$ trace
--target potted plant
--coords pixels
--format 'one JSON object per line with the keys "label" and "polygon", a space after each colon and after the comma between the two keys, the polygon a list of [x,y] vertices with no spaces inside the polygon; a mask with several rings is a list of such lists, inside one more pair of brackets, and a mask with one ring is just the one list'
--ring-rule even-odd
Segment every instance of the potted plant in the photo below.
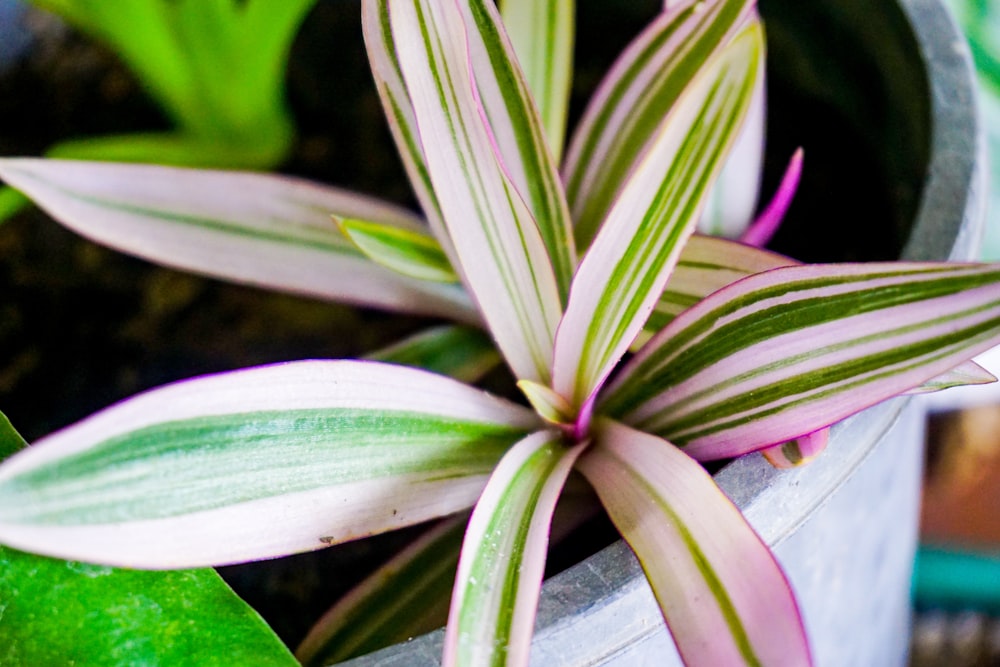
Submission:
{"label": "potted plant", "polygon": [[[283,287],[478,321],[461,291],[450,286],[460,273],[534,411],[496,400],[440,377],[373,362],[309,362],[197,380],[141,396],[52,437],[0,468],[0,494],[6,494],[1,539],[49,553],[156,567],[224,562],[309,547],[459,509],[477,496],[486,472],[498,463],[470,523],[460,575],[445,656],[465,665],[464,650],[492,661],[497,651],[525,659],[548,517],[569,467],[578,462],[642,560],[687,661],[757,657],[766,661],[809,661],[801,623],[781,571],[699,466],[664,436],[707,460],[775,446],[786,452],[823,440],[814,433],[869,404],[939,377],[944,384],[978,378],[975,367],[957,381],[951,370],[995,338],[989,314],[996,281],[993,266],[902,264],[808,267],[741,245],[700,237],[680,249],[760,83],[762,40],[752,3],[671,4],[613,77],[627,93],[630,77],[644,74],[639,53],[671,57],[655,36],[681,35],[698,47],[668,67],[669,115],[644,135],[638,165],[598,177],[576,195],[583,210],[603,189],[611,193],[590,229],[576,233],[585,252],[574,277],[574,244],[541,127],[489,4],[382,5],[365,4],[373,65],[435,236],[393,210],[298,183],[257,177],[108,166],[7,161],[3,174],[68,224],[152,257],[251,281],[250,269]],[[384,496],[368,474],[372,457],[346,479],[336,472],[352,466],[342,428],[383,448],[386,464],[403,464],[404,496]],[[284,217],[304,220],[318,204],[338,212],[341,231],[369,258],[409,279],[378,270],[322,226],[274,227]],[[311,513],[287,511],[296,501],[348,503],[360,492],[376,494],[334,528]],[[694,499],[755,564],[738,571],[696,515],[679,508]],[[426,460],[403,462],[429,433],[431,442],[480,443],[474,458],[451,450],[428,471]],[[635,357],[607,380],[663,293],[667,310]],[[632,511],[649,500],[663,509],[660,525],[682,526],[680,533],[636,531]],[[367,293],[349,292],[319,272],[337,261],[366,280]],[[523,592],[491,599],[495,587],[478,585],[491,567]],[[685,555],[691,579],[675,583],[657,554]],[[140,222],[150,234],[179,223],[191,232],[162,235],[153,245],[122,231]],[[699,581],[719,612],[684,604],[683,590]],[[249,253],[267,247],[253,262],[218,265],[225,246]],[[277,543],[253,529],[262,516],[280,517]],[[745,389],[721,399],[733,387],[726,370],[743,364]],[[240,211],[217,200],[236,186],[246,195]],[[756,274],[716,291],[719,272],[733,273]],[[596,142],[601,129],[580,140],[603,158],[615,155]],[[520,522],[519,502],[537,510],[528,526]],[[696,306],[674,316],[680,297],[695,296]],[[302,251],[280,258],[274,239]],[[218,493],[216,475],[228,469],[233,480]],[[184,202],[165,195],[164,184],[184,190]],[[460,349],[475,354],[482,346],[474,335]],[[426,349],[424,338],[404,351],[411,356]],[[406,141],[418,127],[423,141]],[[402,434],[406,447],[389,446]],[[946,321],[947,333],[929,333]]]}

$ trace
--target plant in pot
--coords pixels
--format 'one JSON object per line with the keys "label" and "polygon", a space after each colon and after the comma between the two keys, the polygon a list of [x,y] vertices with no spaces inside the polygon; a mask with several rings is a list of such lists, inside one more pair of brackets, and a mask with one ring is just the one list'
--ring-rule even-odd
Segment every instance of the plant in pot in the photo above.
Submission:
{"label": "plant in pot", "polygon": [[[298,362],[194,379],[135,397],[40,441],[0,466],[0,542],[39,553],[127,567],[174,568],[221,564],[308,550],[475,507],[464,538],[444,650],[449,664],[526,662],[549,525],[558,494],[573,467],[583,473],[638,556],[685,661],[694,664],[806,664],[811,658],[793,594],[771,553],[699,463],[767,449],[776,457],[822,442],[825,427],[900,392],[983,379],[980,370],[964,362],[1000,337],[1000,268],[990,265],[914,263],[807,265],[742,244],[692,234],[699,212],[758,90],[763,66],[763,37],[754,2],[673,3],[629,49],[581,126],[560,180],[541,121],[560,96],[530,95],[496,11],[487,2],[364,3],[365,24],[373,70],[429,226],[405,212],[322,187],[279,177],[73,162],[2,161],[0,173],[70,227],[141,256],[231,278],[355,302],[440,316],[485,327],[522,391],[527,406],[398,361],[474,379],[496,356],[480,332],[462,328],[436,329],[379,355],[382,360]],[[630,132],[606,121],[627,109],[639,115]],[[520,52],[525,69],[546,54]],[[335,213],[340,231],[322,219]]]}

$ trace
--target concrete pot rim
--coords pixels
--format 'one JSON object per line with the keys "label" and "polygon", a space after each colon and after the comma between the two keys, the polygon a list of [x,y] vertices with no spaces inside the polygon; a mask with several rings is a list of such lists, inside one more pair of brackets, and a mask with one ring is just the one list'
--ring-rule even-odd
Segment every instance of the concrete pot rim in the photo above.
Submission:
{"label": "concrete pot rim", "polygon": [[[988,183],[985,135],[976,110],[975,74],[963,35],[940,0],[897,0],[914,34],[927,72],[930,95],[931,133],[927,174],[912,231],[901,257],[910,260],[972,259],[977,251],[986,212]],[[641,642],[651,634],[664,631],[656,608],[654,618],[646,619],[651,594],[640,566],[626,544],[621,540],[545,582],[542,588],[532,652],[559,657],[559,646],[575,645],[597,636],[603,644],[588,654],[587,665],[601,664],[628,644]],[[764,540],[773,548],[783,542],[834,492],[848,480],[895,423],[908,399],[890,400],[834,426],[829,447],[837,456],[823,456],[804,468],[778,472],[759,456],[747,456],[729,464],[714,476],[719,485],[740,508]],[[356,667],[378,665],[422,666],[439,664],[444,631],[439,630],[399,645],[342,664]],[[627,615],[643,616],[615,629],[608,627]]]}

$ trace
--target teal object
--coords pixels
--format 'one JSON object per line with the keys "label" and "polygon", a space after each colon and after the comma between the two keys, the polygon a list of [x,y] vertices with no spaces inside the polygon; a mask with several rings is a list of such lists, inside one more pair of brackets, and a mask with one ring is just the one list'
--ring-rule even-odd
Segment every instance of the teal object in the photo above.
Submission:
{"label": "teal object", "polygon": [[993,615],[1000,615],[1000,551],[992,553],[949,549],[924,546],[918,551],[914,572],[913,591],[917,608],[929,608],[956,611],[970,610]]}

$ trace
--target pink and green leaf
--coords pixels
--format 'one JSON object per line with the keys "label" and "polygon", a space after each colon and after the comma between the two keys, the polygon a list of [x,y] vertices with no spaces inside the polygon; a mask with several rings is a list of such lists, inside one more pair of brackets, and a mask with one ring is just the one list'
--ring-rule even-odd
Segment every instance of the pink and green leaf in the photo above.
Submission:
{"label": "pink and green leaf", "polygon": [[320,667],[344,661],[411,638],[443,626],[446,620],[462,542],[468,516],[462,515],[440,523],[396,555],[334,605],[314,626],[296,650],[296,657],[307,667]]}
{"label": "pink and green leaf", "polygon": [[567,448],[559,431],[540,431],[517,443],[501,460],[474,509],[463,544],[445,639],[443,666],[508,665],[512,667],[527,664],[538,598],[541,586],[552,515],[560,492],[583,445]]}
{"label": "pink and green leaf", "polygon": [[502,0],[500,5],[503,21],[528,85],[539,111],[552,158],[556,163],[560,162],[565,137],[572,72],[574,40],[575,0]]}
{"label": "pink and green leaf", "polygon": [[231,563],[311,550],[450,514],[472,506],[501,455],[529,429],[542,423],[532,412],[445,377],[406,367],[362,361],[310,361],[267,366],[180,382],[137,396],[43,439],[0,466],[0,543],[64,558],[143,568],[172,568]]}
{"label": "pink and green leaf", "polygon": [[[542,121],[499,14],[492,0],[463,0],[459,5],[463,14],[470,49],[469,60],[474,80],[474,89],[483,122],[487,125],[503,170],[530,211],[547,250],[559,286],[561,298],[565,300],[576,263],[575,245],[568,207],[556,162],[551,156]],[[550,10],[545,18],[565,22],[567,17],[556,18]],[[547,3],[541,1],[539,9]],[[559,37],[548,33],[547,37]]]}
{"label": "pink and green leaf", "polygon": [[458,268],[506,360],[518,378],[548,382],[555,328],[562,311],[558,283],[545,243],[530,210],[506,171],[475,87],[468,29],[461,8],[446,0],[391,2],[390,20],[397,56],[415,113],[421,144],[447,229],[460,261]]}
{"label": "pink and green leaf", "polygon": [[808,642],[791,588],[775,559],[739,511],[698,463],[667,441],[611,421],[599,421],[593,447],[580,457],[577,466],[596,490],[609,515],[639,559],[686,665],[811,665]]}
{"label": "pink and green leaf", "polygon": [[661,121],[706,61],[727,43],[753,13],[756,3],[752,0],[686,0],[677,3],[653,22],[621,55],[592,99],[571,140],[564,168],[564,178],[571,213],[576,225],[576,238],[580,248],[587,246],[616,200],[618,193],[646,150]]}
{"label": "pink and green leaf", "polygon": [[643,327],[665,287],[687,239],[692,234],[707,193],[737,135],[763,67],[763,34],[755,21],[711,60],[680,96],[651,143],[649,149],[625,185],[574,278],[569,303],[557,332],[552,387],[578,408],[604,380]]}
{"label": "pink and green leaf", "polygon": [[946,372],[934,377],[920,385],[904,393],[911,394],[921,394],[932,393],[951,388],[975,385],[991,384],[997,382],[997,377],[985,368],[974,361],[968,361]]}
{"label": "pink and green leaf", "polygon": [[450,377],[465,383],[474,383],[501,364],[502,360],[488,335],[480,330],[456,325],[440,325],[420,332],[388,347],[367,355],[367,359],[419,368]]}
{"label": "pink and green leaf", "polygon": [[1000,331],[1000,265],[897,263],[818,265],[780,268],[742,280],[714,294],[678,317],[650,342],[629,363],[604,398],[600,410],[672,441],[700,460],[729,457],[789,441],[832,424],[878,402],[914,388],[945,373],[991,347]]}
{"label": "pink and green leaf", "polygon": [[719,289],[748,276],[782,266],[798,265],[797,261],[773,252],[720,238],[695,234],[690,237],[682,250],[678,261],[657,304],[647,320],[643,333],[636,342],[643,344],[678,315]]}
{"label": "pink and green leaf", "polygon": [[198,170],[146,165],[28,159],[4,159],[0,161],[0,176],[32,197],[43,209],[69,228],[97,242],[158,263],[219,278],[321,298],[395,310],[453,317],[472,323],[479,319],[460,286],[420,282],[400,276],[369,261],[337,230],[329,215],[370,220],[418,233],[425,226],[410,213],[372,199],[288,177],[251,173]]}
{"label": "pink and green leaf", "polygon": [[441,246],[435,238],[425,230],[406,229],[397,226],[354,219],[337,219],[341,231],[363,254],[374,262],[407,277],[434,282],[457,283],[459,279]]}

